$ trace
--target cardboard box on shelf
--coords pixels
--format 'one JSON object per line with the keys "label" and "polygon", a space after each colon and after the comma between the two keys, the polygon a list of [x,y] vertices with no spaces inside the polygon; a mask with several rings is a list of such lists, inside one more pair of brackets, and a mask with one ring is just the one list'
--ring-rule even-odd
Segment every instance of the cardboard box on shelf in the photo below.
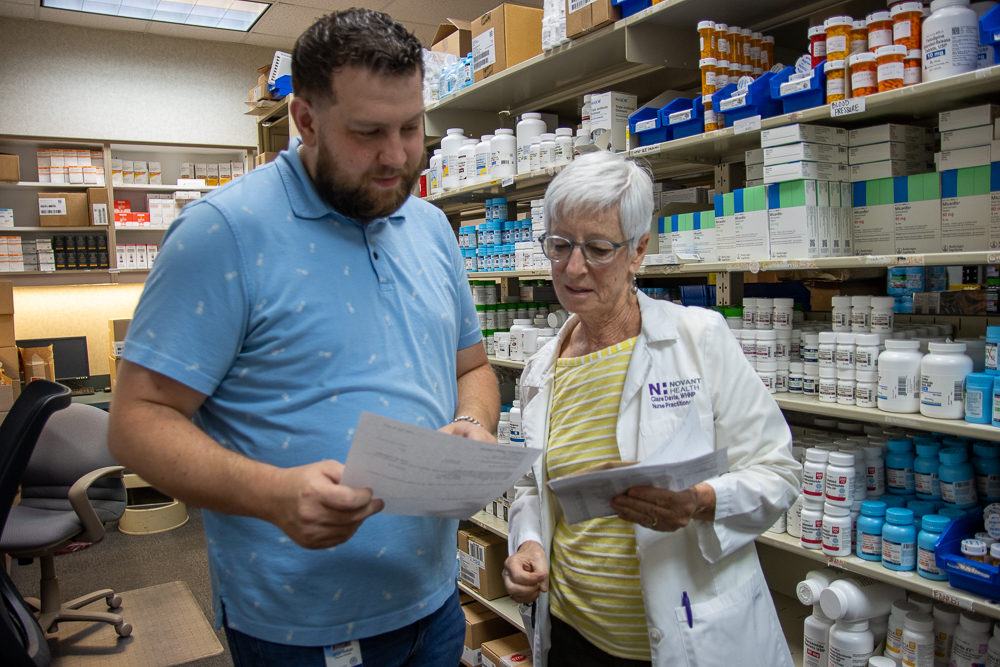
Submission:
{"label": "cardboard box on shelf", "polygon": [[0,182],[16,182],[20,181],[19,163],[19,158],[17,155],[0,153]]}
{"label": "cardboard box on shelf", "polygon": [[[934,173],[900,177],[893,179],[895,240],[895,254],[922,254],[942,251],[943,231],[940,203],[940,188],[939,175]],[[988,223],[984,219],[984,227]]]}
{"label": "cardboard box on shelf", "polygon": [[448,18],[446,23],[441,23],[433,39],[430,50],[453,55],[460,59],[472,51],[472,22],[459,19]]}
{"label": "cardboard box on shelf", "polygon": [[849,167],[845,164],[840,164],[825,162],[810,162],[801,161],[764,166],[764,185],[796,180],[849,181]]}
{"label": "cardboard box on shelf", "polygon": [[[771,259],[800,259],[820,257],[820,202],[818,196],[818,182],[814,180],[797,180],[767,186],[767,196],[770,255]],[[829,183],[823,182],[825,194],[825,208],[829,208]]]}
{"label": "cardboard box on shelf", "polygon": [[794,124],[771,129],[763,130],[761,134],[761,144],[763,148],[801,142],[847,146],[848,138],[847,131],[841,128],[798,124]]}
{"label": "cardboard box on shelf", "polygon": [[896,252],[895,234],[893,178],[853,183],[853,242],[855,255],[892,255]]}
{"label": "cardboard box on shelf", "polygon": [[109,223],[109,205],[108,190],[104,188],[88,188],[87,192],[90,226],[107,226]]}
{"label": "cardboard box on shelf", "polygon": [[0,280],[0,315],[14,315],[13,289],[13,282],[8,280]]}
{"label": "cardboard box on shelf", "polygon": [[539,9],[508,4],[503,4],[485,13],[471,24],[474,81],[478,82],[541,53],[541,29],[543,10]]}
{"label": "cardboard box on shelf", "polygon": [[737,190],[731,193],[714,195],[715,206],[717,249],[717,261],[724,262],[763,261],[770,260],[768,232],[768,216],[765,186]]}
{"label": "cardboard box on shelf", "polygon": [[462,606],[465,617],[465,635],[462,662],[470,667],[476,667],[482,664],[481,660],[483,643],[502,638],[511,634],[512,626],[507,621],[481,603],[477,601]]}
{"label": "cardboard box on shelf", "polygon": [[901,142],[883,142],[852,147],[849,150],[849,164],[853,165],[872,162],[890,161],[933,162],[933,152],[926,144],[916,144]]}
{"label": "cardboard box on shelf", "polygon": [[982,289],[915,293],[913,296],[914,314],[937,315],[962,315],[967,316],[987,314],[986,305],[987,290]]}
{"label": "cardboard box on shelf", "polygon": [[622,18],[621,8],[611,0],[566,0],[566,26],[567,36],[572,39],[581,37],[593,31],[613,23]]}
{"label": "cardboard box on shelf", "polygon": [[893,124],[880,125],[850,130],[848,138],[848,145],[854,147],[872,144],[890,142],[900,142],[926,144],[933,141],[933,130],[925,127]]}
{"label": "cardboard box on shelf", "polygon": [[990,165],[991,159],[991,144],[953,150],[943,150],[935,156],[937,171],[945,171]]}
{"label": "cardboard box on shelf", "polygon": [[994,140],[994,126],[991,124],[984,125],[957,130],[942,132],[941,137],[941,147],[942,151],[947,151],[974,147],[988,145]]}
{"label": "cardboard box on shelf", "polygon": [[[994,163],[988,166],[946,171],[940,174],[940,211],[942,251],[986,251],[1000,248],[1000,212],[994,212],[993,200],[1000,204],[1000,198],[992,193],[994,186],[1000,191],[1000,163]],[[998,183],[993,183],[995,177]]]}
{"label": "cardboard box on shelf", "polygon": [[506,637],[489,641],[482,644],[482,661],[483,667],[529,667],[533,666],[532,655],[532,649],[527,637],[524,633],[517,633]]}
{"label": "cardboard box on shelf", "polygon": [[[764,148],[764,166],[774,165],[802,161],[848,164],[848,151],[846,147],[826,144],[818,144],[802,142]],[[749,166],[747,177],[751,179]],[[763,178],[763,176],[754,176],[754,178]]]}
{"label": "cardboard box on shelf", "polygon": [[12,344],[12,345],[4,347],[0,347],[0,366],[6,376],[12,379],[13,397],[16,400],[19,395],[21,390],[20,371],[20,363],[19,359],[18,348]]}
{"label": "cardboard box on shelf", "polygon": [[502,574],[503,564],[507,557],[507,540],[484,529],[476,528],[458,531],[458,543],[461,580],[487,600],[492,600],[506,595]]}
{"label": "cardboard box on shelf", "polygon": [[90,226],[90,214],[87,193],[47,193],[38,193],[39,217],[41,227],[59,227]]}
{"label": "cardboard box on shelf", "polygon": [[1000,116],[1000,105],[987,104],[978,106],[939,113],[939,131],[943,133],[950,131],[991,124]]}

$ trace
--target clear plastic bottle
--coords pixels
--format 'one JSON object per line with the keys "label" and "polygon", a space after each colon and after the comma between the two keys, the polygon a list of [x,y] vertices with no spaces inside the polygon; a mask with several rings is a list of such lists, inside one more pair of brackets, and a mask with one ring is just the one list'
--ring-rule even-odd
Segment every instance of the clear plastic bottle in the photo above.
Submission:
{"label": "clear plastic bottle", "polygon": [[958,625],[955,629],[951,655],[951,664],[955,667],[972,667],[984,664],[990,639],[991,619],[983,615],[968,611],[962,611]]}

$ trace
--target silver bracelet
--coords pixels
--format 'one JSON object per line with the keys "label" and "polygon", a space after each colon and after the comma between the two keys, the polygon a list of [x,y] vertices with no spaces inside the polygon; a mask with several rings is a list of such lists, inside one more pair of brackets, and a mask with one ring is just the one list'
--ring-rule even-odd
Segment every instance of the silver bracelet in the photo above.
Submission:
{"label": "silver bracelet", "polygon": [[472,423],[480,427],[480,428],[484,428],[480,422],[474,418],[470,416],[462,415],[464,416],[459,416],[454,418],[452,423],[455,423],[459,421],[467,421]]}

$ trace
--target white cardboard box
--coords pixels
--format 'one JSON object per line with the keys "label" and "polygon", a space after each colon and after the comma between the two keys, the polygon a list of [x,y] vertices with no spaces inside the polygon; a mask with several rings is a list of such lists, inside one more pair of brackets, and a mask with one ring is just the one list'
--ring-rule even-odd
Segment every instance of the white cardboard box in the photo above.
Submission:
{"label": "white cardboard box", "polygon": [[787,144],[802,142],[847,146],[847,131],[841,128],[811,125],[793,124],[771,129],[763,130],[761,134],[761,147],[765,148]]}
{"label": "white cardboard box", "polygon": [[760,180],[762,181],[764,173],[764,163],[759,163],[757,164],[747,164],[746,169],[746,178],[748,182],[752,180]]}
{"label": "white cardboard box", "polygon": [[990,144],[994,139],[994,126],[990,124],[957,130],[942,132],[941,137],[941,147],[942,151],[954,150],[986,145]]}
{"label": "white cardboard box", "polygon": [[764,149],[752,149],[745,152],[745,161],[746,165],[757,164],[763,164],[764,160]]}
{"label": "white cardboard box", "polygon": [[[816,180],[801,180],[782,184],[768,188],[768,211],[770,256],[772,260],[816,258],[820,256],[819,246],[820,230],[820,211],[817,193],[818,185]],[[828,202],[829,182],[824,184]],[[804,200],[804,205],[796,205],[800,197]]]}
{"label": "white cardboard box", "polygon": [[812,180],[845,181],[849,179],[849,169],[847,165],[821,162],[795,162],[783,164],[764,166],[764,183],[768,184],[794,180]]}
{"label": "white cardboard box", "polygon": [[875,126],[851,130],[849,134],[849,146],[853,147],[877,143],[898,142],[925,144],[933,141],[933,131],[923,127],[917,126],[893,124],[883,124]]}
{"label": "white cardboard box", "polygon": [[991,159],[991,146],[988,144],[962,149],[943,151],[936,155],[937,171],[945,171],[990,165]]}
{"label": "white cardboard box", "polygon": [[801,161],[824,162],[839,164],[847,164],[848,158],[848,152],[846,147],[833,145],[798,142],[800,143],[787,144],[763,149],[764,153],[764,166],[768,166]]}
{"label": "white cardboard box", "polygon": [[851,165],[891,160],[902,161],[914,161],[931,162],[933,158],[933,151],[925,145],[900,142],[883,142],[849,148],[849,161]]}
{"label": "white cardboard box", "polygon": [[886,160],[884,161],[874,162],[852,165],[850,167],[850,181],[854,183],[876,180],[884,178],[891,178],[908,175],[911,166],[915,166],[916,162],[912,164],[901,160]]}
{"label": "white cardboard box", "polygon": [[637,96],[618,92],[606,92],[591,95],[591,110],[590,119],[592,136],[596,137],[605,132],[611,132],[611,148],[617,152],[626,150],[626,139],[629,116],[636,111]]}
{"label": "white cardboard box", "polygon": [[854,184],[854,200],[860,200],[858,189],[863,188],[866,193],[862,205],[852,207],[853,224],[852,233],[854,255],[891,255],[896,253],[893,190],[893,181],[889,179],[879,179]]}
{"label": "white cardboard box", "polygon": [[984,125],[993,124],[995,120],[1000,114],[1000,105],[981,105],[976,107],[940,112],[939,116],[939,132],[945,132]]}

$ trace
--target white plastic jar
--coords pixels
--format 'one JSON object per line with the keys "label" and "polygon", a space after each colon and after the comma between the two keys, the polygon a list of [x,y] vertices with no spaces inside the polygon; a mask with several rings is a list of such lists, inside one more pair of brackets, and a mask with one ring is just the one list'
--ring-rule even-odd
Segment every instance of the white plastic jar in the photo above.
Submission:
{"label": "white plastic jar", "polygon": [[788,534],[796,538],[801,538],[802,532],[802,523],[801,514],[804,500],[804,496],[800,493],[786,515],[786,530]]}
{"label": "white plastic jar", "polygon": [[869,628],[868,620],[849,621],[837,620],[830,632],[829,650],[829,667],[858,667],[866,664],[874,649],[874,637]]}
{"label": "white plastic jar", "polygon": [[510,346],[511,334],[507,331],[498,331],[494,333],[494,353],[497,359],[510,359]]}
{"label": "white plastic jar", "polygon": [[851,331],[854,333],[870,333],[871,329],[871,296],[855,296],[851,298],[852,307],[851,318]]}
{"label": "white plastic jar", "polygon": [[855,403],[858,407],[873,408],[877,407],[878,383],[878,375],[876,371],[873,370],[869,371],[856,371],[855,376],[856,381],[855,386]]}
{"label": "white plastic jar", "polygon": [[827,504],[839,505],[849,509],[855,502],[855,486],[856,474],[855,457],[853,453],[837,451],[829,452],[827,468],[825,472],[824,489],[824,499]]}
{"label": "white plastic jar", "polygon": [[791,361],[791,349],[792,331],[776,331],[776,336],[775,359],[778,361]]}
{"label": "white plastic jar", "polygon": [[906,614],[904,629],[902,635],[902,666],[907,667],[915,667],[932,666],[934,661],[934,647],[935,637],[933,631],[933,618],[927,614],[916,612]]}
{"label": "white plastic jar", "polygon": [[805,497],[822,500],[824,496],[825,479],[830,451],[814,447],[806,450],[802,476],[802,492]]}
{"label": "white plastic jar", "polygon": [[540,168],[540,161],[541,139],[539,135],[532,137],[528,148],[529,160],[529,171],[534,172]]}
{"label": "white plastic jar", "polygon": [[505,411],[500,413],[500,418],[498,422],[497,435],[498,444],[510,444],[510,413]]}
{"label": "white plastic jar", "polygon": [[819,381],[818,394],[820,402],[833,403],[837,403],[837,392],[838,388],[837,381],[837,370],[834,368],[819,367]]}
{"label": "white plastic jar", "polygon": [[432,195],[440,194],[443,190],[442,175],[443,162],[442,149],[435,149],[434,154],[429,161],[430,172],[429,193]]}
{"label": "white plastic jar", "polygon": [[776,362],[776,348],[777,332],[770,330],[756,331],[756,360],[758,364],[758,369],[761,362]]}
{"label": "white plastic jar", "polygon": [[803,383],[804,363],[797,361],[793,361],[789,363],[788,391],[791,393],[802,394],[803,388]]}
{"label": "white plastic jar", "polygon": [[960,616],[959,624],[955,629],[950,664],[956,667],[967,667],[984,664],[986,654],[988,650],[989,635],[992,623],[989,617],[971,611],[963,611]]}
{"label": "white plastic jar", "polygon": [[979,40],[978,21],[975,11],[970,8],[970,0],[934,0],[931,4],[931,15],[922,22],[922,46],[924,55],[922,75],[922,82],[928,82],[973,71],[977,68]]}
{"label": "white plastic jar", "polygon": [[459,168],[459,152],[465,140],[463,128],[449,128],[445,137],[441,139],[442,161],[442,187],[446,190],[458,188]]}
{"label": "white plastic jar", "polygon": [[855,377],[855,371],[852,369],[837,369],[837,403],[843,405],[855,405],[856,402],[855,389],[856,382]]}
{"label": "white plastic jar", "polygon": [[885,342],[886,351],[880,354],[877,362],[879,383],[877,402],[878,408],[884,411],[898,413],[918,413],[920,409],[920,367],[923,356],[919,349],[919,342],[914,340],[900,340],[890,339]]}
{"label": "white plastic jar", "polygon": [[973,372],[973,360],[965,354],[966,348],[965,343],[940,343],[930,342],[928,346],[930,353],[921,359],[920,396],[920,413],[929,417],[944,419],[964,419],[964,389],[966,376]]}
{"label": "white plastic jar", "polygon": [[524,435],[522,431],[522,423],[520,405],[520,400],[516,398],[513,402],[512,407],[509,413],[510,431],[510,444],[517,446],[525,446]]}
{"label": "white plastic jar", "polygon": [[754,329],[756,326],[757,299],[751,298],[743,298],[743,329]]}
{"label": "white plastic jar", "polygon": [[824,505],[824,514],[822,520],[822,548],[825,555],[832,557],[848,556],[851,552],[851,530],[850,507],[837,505],[827,502]]}
{"label": "white plastic jar", "polygon": [[934,624],[934,631],[936,636],[935,647],[935,667],[942,665],[947,666],[950,660],[955,630],[959,622],[961,609],[944,603],[936,603],[933,610]]}
{"label": "white plastic jar", "polygon": [[768,389],[769,393],[773,394],[777,392],[776,383],[776,377],[777,365],[772,359],[771,361],[758,361],[756,369],[759,376],[763,383]]}
{"label": "white plastic jar", "polygon": [[528,328],[533,328],[532,320],[526,318],[522,319],[515,319],[510,329],[510,360],[525,361],[522,332]]}
{"label": "white plastic jar", "polygon": [[572,160],[574,156],[573,137],[573,132],[572,128],[562,127],[556,129],[555,136],[556,134],[556,166],[561,166],[569,164]]}
{"label": "white plastic jar", "polygon": [[475,171],[476,157],[475,159],[476,148],[479,142],[474,139],[465,139],[458,153],[458,178],[457,187],[462,187],[478,183],[476,178]]}
{"label": "white plastic jar", "polygon": [[512,129],[508,128],[500,128],[495,130],[494,137],[490,142],[491,160],[491,167],[490,174],[492,179],[499,179],[516,175],[517,171],[516,157],[517,153],[517,142]]}
{"label": "white plastic jar", "polygon": [[806,333],[804,336],[804,341],[800,351],[801,357],[806,369],[813,367],[818,368],[819,364],[819,333]]}
{"label": "white plastic jar", "polygon": [[869,445],[863,447],[867,471],[866,474],[866,490],[868,499],[878,498],[885,494],[886,490],[885,483],[885,469],[882,449],[880,445]]}
{"label": "white plastic jar", "polygon": [[752,366],[756,369],[756,331],[752,329],[744,329],[739,331],[742,349],[745,357]]}
{"label": "white plastic jar", "polygon": [[800,545],[808,549],[822,549],[823,510],[824,504],[821,498],[807,496],[803,499],[801,515],[801,528]]}
{"label": "white plastic jar", "polygon": [[855,338],[855,367],[857,371],[877,371],[877,360],[880,353],[880,339],[878,334],[858,334]]}
{"label": "white plastic jar", "polygon": [[773,308],[772,325],[773,329],[780,331],[791,331],[793,327],[794,317],[794,299],[788,298],[775,298],[773,301]]}
{"label": "white plastic jar", "polygon": [[490,181],[491,160],[491,147],[490,143],[495,136],[491,134],[481,135],[480,142],[476,145],[475,152],[475,171],[477,183],[486,183]]}
{"label": "white plastic jar", "polygon": [[772,320],[774,305],[773,299],[767,298],[756,298],[755,324],[755,328],[759,330],[772,330]]}
{"label": "white plastic jar", "polygon": [[818,353],[818,363],[820,368],[835,368],[836,364],[836,355],[837,337],[839,334],[832,332],[820,332],[818,335],[819,342]]}
{"label": "white plastic jar", "polygon": [[838,333],[836,340],[835,366],[839,369],[850,370],[854,370],[856,365],[856,339],[859,334],[849,333]]}
{"label": "white plastic jar", "polygon": [[833,331],[838,333],[851,331],[851,317],[852,305],[850,296],[835,296],[831,298],[833,308],[832,311],[832,327]]}
{"label": "white plastic jar", "polygon": [[539,168],[548,168],[556,166],[556,134],[547,132],[540,135],[540,139]]}
{"label": "white plastic jar", "polygon": [[874,334],[891,334],[894,330],[894,314],[895,298],[891,296],[886,297],[871,297],[871,312],[870,331]]}
{"label": "white plastic jar", "polygon": [[779,360],[776,361],[776,374],[775,387],[777,393],[787,393],[789,389],[790,363],[786,360]]}
{"label": "white plastic jar", "polygon": [[541,119],[541,114],[536,112],[526,112],[521,114],[521,119],[516,125],[517,149],[517,174],[530,173],[530,148],[532,141],[547,131],[546,123]]}
{"label": "white plastic jar", "polygon": [[818,365],[804,365],[802,391],[803,395],[815,398],[819,393],[819,370]]}

